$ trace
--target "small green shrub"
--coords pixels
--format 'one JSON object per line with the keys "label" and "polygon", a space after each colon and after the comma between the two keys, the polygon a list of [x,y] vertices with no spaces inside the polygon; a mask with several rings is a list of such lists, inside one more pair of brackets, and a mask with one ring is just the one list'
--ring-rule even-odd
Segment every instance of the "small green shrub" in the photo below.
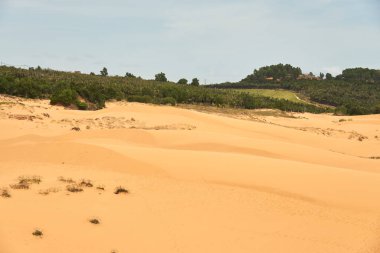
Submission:
{"label": "small green shrub", "polygon": [[134,95],[132,96],[128,96],[127,100],[130,102],[148,103],[152,103],[153,102],[153,98],[151,96],[147,95],[141,95],[143,96],[138,95]]}
{"label": "small green shrub", "polygon": [[61,105],[65,106],[76,105],[77,103],[77,99],[78,95],[75,91],[70,89],[71,88],[64,88],[66,89],[57,90],[53,93],[51,99],[50,103],[53,105]]}
{"label": "small green shrub", "polygon": [[87,110],[88,108],[88,104],[84,102],[80,101],[79,100],[76,104],[77,108],[80,110]]}
{"label": "small green shrub", "polygon": [[165,104],[165,105],[169,104],[173,106],[176,105],[176,100],[172,97],[164,97],[166,98],[162,98],[160,101],[160,104]]}

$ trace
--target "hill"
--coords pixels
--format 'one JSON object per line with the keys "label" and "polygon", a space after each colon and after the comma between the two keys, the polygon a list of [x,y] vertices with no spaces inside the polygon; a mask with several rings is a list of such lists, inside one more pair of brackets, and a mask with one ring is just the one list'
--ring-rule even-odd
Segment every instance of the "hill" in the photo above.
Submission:
{"label": "hill", "polygon": [[228,89],[278,89],[295,91],[308,98],[312,101],[318,103],[336,107],[335,112],[337,114],[359,115],[380,113],[380,71],[361,68],[349,69],[344,70],[342,74],[334,78],[328,73],[325,75],[321,73],[317,78],[313,73],[296,77],[294,72],[299,73],[300,68],[295,68],[289,65],[278,64],[261,68],[237,83],[225,83],[208,86],[213,88]]}
{"label": "hill", "polygon": [[215,89],[192,85],[180,84],[164,81],[145,80],[134,77],[130,73],[127,77],[84,74],[76,72],[72,73],[47,69],[36,68],[24,69],[12,67],[0,66],[0,93],[29,98],[43,98],[50,99],[52,104],[58,104],[73,108],[85,110],[94,109],[100,109],[105,107],[105,101],[114,100],[126,100],[132,102],[138,102],[160,104],[169,104],[174,105],[178,103],[189,104],[198,104],[238,108],[253,109],[266,108],[297,112],[309,112],[318,113],[325,112],[328,110],[313,105],[301,104],[293,102],[288,100],[272,98],[256,94],[249,94],[227,90]]}

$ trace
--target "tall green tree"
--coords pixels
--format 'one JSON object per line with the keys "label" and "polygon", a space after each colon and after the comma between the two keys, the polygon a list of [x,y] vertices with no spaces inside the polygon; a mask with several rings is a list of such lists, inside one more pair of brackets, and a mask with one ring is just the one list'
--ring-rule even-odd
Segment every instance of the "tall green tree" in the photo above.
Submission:
{"label": "tall green tree", "polygon": [[328,80],[332,80],[333,78],[332,74],[330,73],[326,73],[326,79]]}
{"label": "tall green tree", "polygon": [[100,72],[101,76],[108,76],[108,71],[106,67],[104,67]]}
{"label": "tall green tree", "polygon": [[163,82],[167,82],[168,80],[166,77],[165,73],[162,72],[155,75],[155,81]]}
{"label": "tall green tree", "polygon": [[188,80],[184,78],[181,79],[176,83],[181,84],[185,85],[188,84]]}
{"label": "tall green tree", "polygon": [[199,86],[199,79],[195,78],[193,78],[191,84],[193,86]]}
{"label": "tall green tree", "polygon": [[274,80],[295,80],[302,74],[302,70],[298,67],[293,67],[292,65],[288,64],[279,64],[275,65],[272,65],[259,68],[254,70],[253,74],[249,75],[244,79],[241,81],[246,82],[270,82]]}

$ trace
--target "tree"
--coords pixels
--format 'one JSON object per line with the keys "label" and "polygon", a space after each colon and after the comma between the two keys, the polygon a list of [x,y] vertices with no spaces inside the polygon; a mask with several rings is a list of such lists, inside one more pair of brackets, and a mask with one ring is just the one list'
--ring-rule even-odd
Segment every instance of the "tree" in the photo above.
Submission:
{"label": "tree", "polygon": [[365,68],[349,68],[351,69],[347,69],[343,70],[342,75],[343,80],[357,81],[374,82],[379,79],[380,79],[380,73],[378,70]]}
{"label": "tree", "polygon": [[199,86],[199,80],[197,78],[193,78],[195,79],[192,79],[191,85],[194,86]]}
{"label": "tree", "polygon": [[188,80],[184,78],[181,79],[176,83],[180,84],[184,84],[184,85],[188,84]]}
{"label": "tree", "polygon": [[326,80],[332,80],[333,78],[332,74],[328,73],[326,73]]}
{"label": "tree", "polygon": [[136,76],[131,73],[127,72],[125,75],[125,77],[132,78],[136,78]]}
{"label": "tree", "polygon": [[100,72],[101,76],[108,76],[108,71],[106,67],[104,67]]}
{"label": "tree", "polygon": [[90,72],[90,75],[94,76],[96,74],[94,72]]}
{"label": "tree", "polygon": [[311,72],[310,71],[309,76],[314,76],[313,72]]}
{"label": "tree", "polygon": [[244,80],[243,78],[242,82],[267,82],[275,80],[295,80],[302,74],[302,70],[298,67],[293,67],[292,65],[288,64],[276,64],[278,65],[273,65],[262,67],[259,69],[255,69],[253,73],[254,74],[248,75]]}
{"label": "tree", "polygon": [[76,104],[78,95],[75,91],[69,88],[65,88],[65,89],[56,90],[52,95],[50,103],[53,105],[60,104],[64,106],[69,106],[75,104]]}
{"label": "tree", "polygon": [[165,73],[162,72],[155,75],[155,81],[163,82],[167,82],[168,81],[166,77]]}
{"label": "tree", "polygon": [[321,78],[319,79],[324,79],[324,73],[320,73],[319,77]]}

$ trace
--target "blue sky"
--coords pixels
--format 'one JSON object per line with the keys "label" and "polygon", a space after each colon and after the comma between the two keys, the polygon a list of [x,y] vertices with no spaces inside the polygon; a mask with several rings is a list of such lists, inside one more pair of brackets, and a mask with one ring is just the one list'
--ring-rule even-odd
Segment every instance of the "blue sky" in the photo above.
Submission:
{"label": "blue sky", "polygon": [[0,61],[12,65],[38,66],[62,70],[89,72],[98,72],[105,65],[111,74],[120,75],[130,72],[148,79],[153,78],[156,73],[163,71],[170,80],[176,81],[183,77],[190,79],[197,76],[202,82],[212,83],[226,81],[237,81],[261,66],[280,63],[289,63],[302,68],[304,72],[330,72],[337,75],[344,68],[358,66],[374,68],[380,68],[380,0],[268,0],[264,1],[250,0],[162,0],[158,1],[148,0],[133,1],[123,0],[0,0]]}

